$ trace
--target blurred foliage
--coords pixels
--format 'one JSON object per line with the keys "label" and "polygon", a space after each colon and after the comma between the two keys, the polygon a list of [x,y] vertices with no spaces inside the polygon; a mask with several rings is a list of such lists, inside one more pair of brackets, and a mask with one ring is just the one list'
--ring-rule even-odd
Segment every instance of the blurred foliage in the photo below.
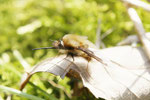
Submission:
{"label": "blurred foliage", "polygon": [[[101,34],[104,34],[108,29],[113,29],[112,33],[103,40],[103,41],[107,47],[114,46],[118,42],[127,36],[131,34],[135,34],[136,32],[134,29],[133,24],[130,20],[123,4],[121,1],[111,0],[0,0],[0,55],[0,84],[6,86],[16,89],[19,89],[19,85],[21,76],[24,72],[24,67],[28,66],[32,66],[41,60],[53,56],[57,53],[53,50],[49,50],[49,53],[47,50],[33,51],[31,49],[39,47],[44,47],[51,46],[51,41],[48,39],[54,40],[59,39],[66,34],[71,33],[77,34],[84,35],[88,36],[90,41],[95,42],[96,38],[96,33],[97,25],[99,18],[101,21]],[[70,79],[66,77],[64,80],[60,80],[60,78],[50,74],[44,73],[40,73],[33,76],[29,84],[25,87],[24,92],[34,95],[41,98],[53,100],[68,100],[72,99],[74,100],[78,100],[97,99],[86,89],[82,87],[82,82],[76,79]],[[150,13],[147,12],[140,8],[136,8],[143,22],[146,31],[150,31],[150,21],[149,19]],[[81,93],[74,96],[71,99],[67,94],[74,95],[74,89],[77,85]],[[27,100],[26,98],[20,97],[16,95],[13,95],[13,100],[19,100],[17,99]],[[7,98],[8,93],[0,93],[0,98]],[[46,80],[50,80],[59,85],[61,85],[56,87]],[[27,63],[26,65],[20,63],[23,61]],[[20,52],[16,55],[15,51]],[[64,88],[58,88],[62,86]]]}

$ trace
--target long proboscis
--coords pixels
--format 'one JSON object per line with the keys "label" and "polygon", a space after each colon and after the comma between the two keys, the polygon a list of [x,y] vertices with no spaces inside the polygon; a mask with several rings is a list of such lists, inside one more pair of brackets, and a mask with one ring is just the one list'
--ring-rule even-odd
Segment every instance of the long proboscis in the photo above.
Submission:
{"label": "long proboscis", "polygon": [[32,50],[36,50],[47,49],[60,49],[69,50],[73,50],[73,48],[69,48],[61,47],[43,47],[39,48],[32,49]]}
{"label": "long proboscis", "polygon": [[43,47],[39,48],[36,48],[31,50],[35,50],[48,49],[58,49],[60,48],[52,47]]}

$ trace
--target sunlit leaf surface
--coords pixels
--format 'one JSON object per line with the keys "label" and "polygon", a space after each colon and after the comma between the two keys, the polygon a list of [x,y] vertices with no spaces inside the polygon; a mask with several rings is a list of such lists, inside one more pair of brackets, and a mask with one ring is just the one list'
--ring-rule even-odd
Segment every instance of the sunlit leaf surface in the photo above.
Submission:
{"label": "sunlit leaf surface", "polygon": [[101,58],[106,65],[105,65],[94,59],[88,62],[87,60],[81,57],[74,57],[74,61],[71,57],[66,57],[66,55],[61,55],[57,57],[53,58],[49,58],[38,64],[33,67],[29,72],[24,75],[22,82],[22,86],[24,85],[31,76],[32,75],[37,72],[48,72],[61,76],[62,79],[70,69],[77,71],[82,79],[84,86],[88,88],[97,98],[101,97],[101,98],[114,100],[149,100],[150,96],[150,68],[150,63],[148,59],[144,53],[143,52],[142,48],[134,48],[129,46],[125,46],[123,47],[119,47],[111,48],[100,50],[94,49],[90,49],[97,57]]}

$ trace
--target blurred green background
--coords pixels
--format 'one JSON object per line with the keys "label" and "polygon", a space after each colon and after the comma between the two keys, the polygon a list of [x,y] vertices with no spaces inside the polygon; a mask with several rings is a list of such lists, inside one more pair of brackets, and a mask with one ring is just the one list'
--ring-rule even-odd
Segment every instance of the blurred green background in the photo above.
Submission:
{"label": "blurred green background", "polygon": [[[129,35],[136,33],[132,22],[129,18],[126,9],[121,1],[111,0],[0,0],[0,85],[10,87],[10,89],[19,89],[19,87],[21,76],[24,72],[24,68],[32,66],[44,59],[50,57],[57,55],[56,51],[52,50],[46,50],[32,51],[33,48],[52,46],[51,45],[52,42],[48,39],[54,40],[59,39],[66,34],[70,33],[88,36],[88,39],[94,43],[96,39],[96,32],[98,25],[98,21],[100,18],[101,22],[100,26],[101,28],[101,35],[105,34],[108,30],[112,31],[110,35],[103,39],[103,41],[107,47],[115,46],[117,43]],[[31,95],[48,100],[88,100],[86,99],[92,100],[97,99],[85,88],[83,88],[81,81],[76,79],[72,79],[65,77],[64,81],[60,79],[60,78],[48,73],[38,73],[31,78],[30,82],[23,91],[24,92]],[[150,21],[149,19],[150,13],[147,12],[140,8],[136,8],[138,13],[142,20],[146,31],[150,31]],[[4,92],[5,89],[0,88],[0,99],[6,99],[10,96],[14,100],[27,100],[26,96],[19,96],[12,93],[13,95],[7,92]],[[80,90],[80,92],[77,91]]]}

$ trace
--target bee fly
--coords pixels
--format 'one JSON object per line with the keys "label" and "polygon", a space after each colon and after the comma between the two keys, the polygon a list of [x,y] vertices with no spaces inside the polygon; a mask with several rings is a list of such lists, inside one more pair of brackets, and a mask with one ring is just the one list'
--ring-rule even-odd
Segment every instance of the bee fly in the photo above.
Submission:
{"label": "bee fly", "polygon": [[[87,41],[87,37],[83,36],[76,35],[72,34],[68,34],[64,36],[61,40],[57,40],[52,43],[53,47],[48,47],[36,48],[32,50],[48,49],[55,49],[59,50],[59,52],[63,54],[67,54],[68,55],[65,57],[71,56],[73,59],[74,62],[74,56],[79,56],[85,58],[88,62],[93,58],[102,64],[106,65],[108,64],[104,63],[102,59],[98,57],[90,50],[87,48],[96,48],[95,45],[88,40]],[[22,83],[20,87],[20,89],[21,91],[29,80],[32,75],[36,69],[34,69],[29,73],[27,73],[27,75],[25,79],[23,78],[24,81]],[[78,74],[74,74],[77,76],[78,76]],[[66,68],[65,72],[67,70]],[[34,68],[36,68],[35,66]]]}
{"label": "bee fly", "polygon": [[94,44],[92,44],[88,39],[87,41],[87,37],[83,36],[81,36],[73,34],[69,34],[65,35],[62,39],[63,40],[57,40],[52,43],[53,47],[46,47],[31,49],[33,50],[48,49],[58,49],[60,53],[62,53],[73,56],[80,56],[88,60],[89,62],[91,59],[91,57],[95,59],[103,64],[107,65],[102,61],[102,59],[94,55],[94,53],[88,49],[89,47],[94,48],[96,48]]}

